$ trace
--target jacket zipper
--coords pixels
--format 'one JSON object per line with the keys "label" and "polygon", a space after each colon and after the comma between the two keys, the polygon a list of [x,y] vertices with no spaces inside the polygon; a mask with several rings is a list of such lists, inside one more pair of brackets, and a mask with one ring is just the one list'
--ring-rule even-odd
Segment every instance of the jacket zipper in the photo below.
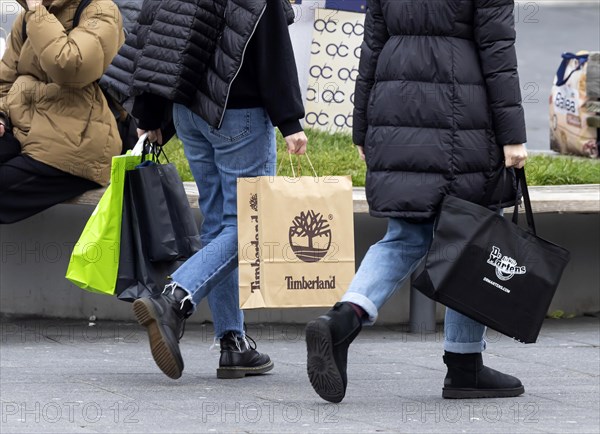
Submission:
{"label": "jacket zipper", "polygon": [[249,38],[247,40],[243,50],[240,65],[235,74],[231,82],[229,83],[223,112],[219,121],[217,129],[220,129],[222,125],[231,89],[233,83],[237,77],[241,69],[243,64],[246,51],[251,39],[255,32],[266,10],[267,5],[265,1],[265,5],[262,10]]}

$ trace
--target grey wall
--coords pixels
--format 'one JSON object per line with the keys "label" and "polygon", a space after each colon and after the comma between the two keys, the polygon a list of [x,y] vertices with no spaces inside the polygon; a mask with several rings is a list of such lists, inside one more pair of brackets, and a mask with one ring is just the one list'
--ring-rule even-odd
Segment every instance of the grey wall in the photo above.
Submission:
{"label": "grey wall", "polygon": [[[0,225],[0,315],[39,316],[86,319],[93,314],[100,320],[132,320],[131,305],[108,296],[93,294],[79,289],[64,278],[72,247],[77,240],[91,212],[93,207],[70,205],[59,205],[25,221],[12,225]],[[571,260],[549,311],[560,309],[568,313],[596,312],[600,310],[600,273],[598,265],[600,261],[600,215],[570,215],[548,214],[537,216],[536,222],[541,236],[571,250]],[[358,213],[355,217],[355,233],[357,261],[361,260],[369,245],[381,238],[385,231],[385,221]],[[246,318],[249,323],[270,322],[303,323],[324,311],[324,309],[291,309],[287,310],[261,310],[247,311]],[[408,323],[409,289],[406,285],[396,293],[382,310],[380,317],[380,324]],[[190,319],[196,323],[210,319],[210,314],[204,302],[198,312]],[[438,305],[438,319],[442,320],[443,308]]]}

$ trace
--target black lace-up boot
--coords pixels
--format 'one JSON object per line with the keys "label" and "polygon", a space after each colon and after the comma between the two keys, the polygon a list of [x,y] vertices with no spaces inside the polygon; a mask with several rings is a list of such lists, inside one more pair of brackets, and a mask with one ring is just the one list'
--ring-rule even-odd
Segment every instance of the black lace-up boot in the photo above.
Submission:
{"label": "black lace-up boot", "polygon": [[315,391],[325,400],[336,403],[341,402],[345,395],[347,384],[347,376],[346,372],[348,349],[350,344],[360,332],[362,325],[355,311],[349,303],[336,303],[328,313],[308,323],[306,330],[307,358],[307,370],[310,381]]}
{"label": "black lace-up boot", "polygon": [[519,379],[492,369],[483,365],[482,357],[481,353],[459,354],[457,353],[445,352],[443,359],[448,368],[448,371],[444,381],[444,385],[442,393],[443,398],[469,399],[478,398],[515,397],[524,393],[524,387]]}
{"label": "black lace-up boot", "polygon": [[188,295],[184,290],[171,284],[166,287],[162,294],[136,300],[133,304],[133,310],[138,322],[147,329],[152,355],[159,368],[169,377],[173,379],[180,378],[184,368],[184,364],[179,347],[179,341],[183,335],[186,319],[191,315],[193,306],[190,300],[184,300]]}
{"label": "black lace-up boot", "polygon": [[[248,336],[242,337],[237,336],[234,332],[230,331],[225,334],[220,340],[221,355],[217,372],[217,377],[221,379],[228,379],[241,378],[247,375],[257,375],[265,373],[273,369],[274,365],[269,356],[256,351],[256,342]],[[249,344],[248,340],[252,341],[253,345]]]}

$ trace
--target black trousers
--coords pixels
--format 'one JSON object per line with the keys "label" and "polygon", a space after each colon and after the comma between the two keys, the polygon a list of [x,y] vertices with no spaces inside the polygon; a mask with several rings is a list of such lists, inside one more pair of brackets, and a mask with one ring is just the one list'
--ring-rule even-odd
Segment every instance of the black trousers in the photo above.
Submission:
{"label": "black trousers", "polygon": [[86,191],[93,189],[100,188],[101,186],[89,180],[72,175],[35,160],[28,156],[21,154],[21,146],[17,139],[11,134],[7,132],[0,139],[0,224],[5,224],[17,222],[40,212],[50,207],[82,194]]}

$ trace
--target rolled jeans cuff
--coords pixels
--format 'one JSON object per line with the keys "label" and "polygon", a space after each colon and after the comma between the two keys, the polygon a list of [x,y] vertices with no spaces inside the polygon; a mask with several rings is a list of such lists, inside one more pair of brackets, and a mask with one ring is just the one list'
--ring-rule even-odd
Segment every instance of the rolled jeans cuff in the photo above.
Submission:
{"label": "rolled jeans cuff", "polygon": [[378,316],[378,312],[377,308],[374,303],[365,296],[361,294],[352,292],[347,292],[342,298],[341,302],[349,302],[357,305],[361,307],[368,315],[368,319],[363,319],[362,321],[363,325],[373,325],[376,321]]}
{"label": "rolled jeans cuff", "polygon": [[480,342],[456,342],[445,339],[444,342],[444,350],[449,352],[461,354],[478,353],[483,352],[486,348],[486,342],[483,338]]}

